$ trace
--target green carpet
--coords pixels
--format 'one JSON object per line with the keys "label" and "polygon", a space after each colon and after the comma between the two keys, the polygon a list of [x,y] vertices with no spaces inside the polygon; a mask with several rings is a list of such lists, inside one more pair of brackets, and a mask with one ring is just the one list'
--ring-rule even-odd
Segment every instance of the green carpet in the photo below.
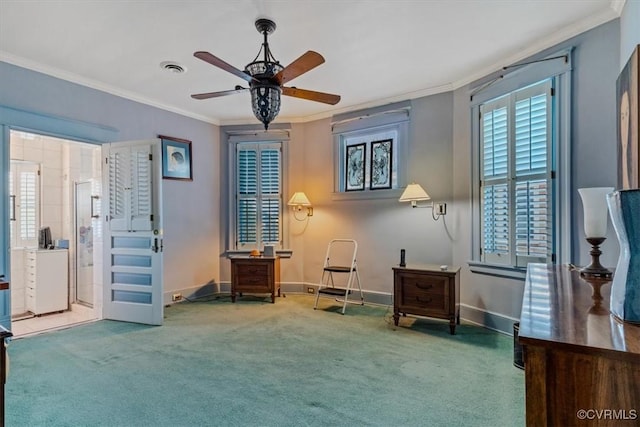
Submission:
{"label": "green carpet", "polygon": [[391,320],[392,307],[349,306],[344,317],[330,300],[324,300],[315,312],[311,296],[289,295],[271,304],[261,298],[246,296],[233,305],[227,296],[196,302],[185,302],[165,308],[165,326],[155,327],[111,321],[102,321],[48,334],[14,340],[9,347],[12,368],[6,387],[6,426],[16,426],[368,426],[524,426],[524,373],[513,366],[512,338],[476,326],[460,325],[452,337],[445,322],[408,316],[396,328]]}

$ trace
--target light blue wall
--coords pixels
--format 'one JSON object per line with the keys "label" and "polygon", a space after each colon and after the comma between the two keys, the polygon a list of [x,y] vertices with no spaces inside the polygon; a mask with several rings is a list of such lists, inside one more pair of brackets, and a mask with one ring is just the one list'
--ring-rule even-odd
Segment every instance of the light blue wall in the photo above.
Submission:
{"label": "light blue wall", "polygon": [[[572,261],[578,265],[587,265],[590,261],[589,252],[591,248],[584,238],[583,223],[584,214],[581,200],[577,192],[577,188],[590,187],[617,187],[617,155],[616,82],[619,72],[619,20],[615,20],[598,27],[566,43],[576,45],[574,59],[576,65],[573,74],[572,161],[573,226],[572,233]],[[614,267],[618,258],[618,243],[613,227],[609,221],[607,239],[601,247],[603,254],[600,261],[605,265]]]}
{"label": "light blue wall", "polygon": [[620,17],[620,69],[621,71],[631,55],[633,51],[640,42],[640,0],[627,0]]}
{"label": "light blue wall", "polygon": [[[589,262],[589,250],[583,236],[583,212],[577,189],[590,186],[616,186],[617,178],[615,83],[619,70],[619,46],[620,24],[615,19],[546,50],[540,54],[555,52],[567,47],[574,46],[572,97],[572,180],[571,189],[573,210],[571,234],[573,250],[572,261],[583,266]],[[522,300],[523,281],[471,273],[465,263],[471,258],[471,167],[469,87],[464,87],[454,91],[453,127],[454,137],[452,179],[454,183],[454,205],[451,210],[459,227],[456,231],[453,253],[454,263],[463,265],[461,288],[461,301],[464,305],[462,312],[463,316],[478,322],[509,331],[510,320],[519,318]],[[610,225],[607,240],[603,246],[603,261],[605,265],[614,266],[618,255],[618,246],[614,231]]]}
{"label": "light blue wall", "polygon": [[[413,209],[406,203],[399,203],[400,190],[387,198],[366,200],[339,200],[331,196],[334,190],[334,143],[330,119],[324,119],[305,124],[299,141],[292,140],[290,153],[300,160],[301,168],[292,171],[291,182],[304,182],[303,189],[314,205],[314,215],[301,233],[303,250],[304,282],[318,283],[328,242],[332,238],[355,238],[358,242],[358,263],[363,289],[376,296],[370,300],[390,304],[393,291],[393,267],[398,264],[400,249],[406,249],[407,264],[451,264],[452,244],[454,237],[448,232],[452,226],[450,209],[446,216],[434,222],[430,209]],[[406,164],[399,159],[399,167],[405,167],[408,181],[421,184],[435,202],[451,203],[452,189],[451,174],[452,154],[452,92],[447,92],[411,100],[410,121]]]}
{"label": "light blue wall", "polygon": [[[363,240],[361,262],[369,268],[365,289],[388,294],[392,291],[391,266],[397,264],[398,248],[414,244],[410,252],[416,261],[462,265],[462,293],[463,313],[473,320],[507,330],[509,319],[519,317],[523,282],[469,273],[466,263],[471,258],[470,153],[470,122],[468,86],[449,93],[413,100],[409,178],[423,182],[432,196],[449,204],[446,221],[433,222],[424,210],[411,210],[393,200],[355,202],[336,202],[331,199],[333,172],[332,140],[329,119],[294,125],[290,156],[304,166],[290,174],[291,188],[305,190],[316,207],[316,214],[305,231],[292,230],[295,249],[294,257],[284,268],[286,279],[295,282],[317,282],[317,273],[329,237],[352,235]],[[217,169],[227,161],[220,154],[218,127],[0,62],[0,104],[16,108],[79,120],[117,129],[120,140],[142,139],[164,134],[192,140],[194,152],[194,183],[165,182],[166,244],[165,249],[165,291],[176,290],[219,279],[221,244],[224,240],[219,231],[220,214],[226,215],[226,209],[220,209],[220,184],[227,180]],[[584,186],[616,184],[615,83],[620,67],[621,40],[621,21],[626,39],[637,39],[637,4],[627,1],[622,19],[609,22],[550,49],[555,51],[568,46],[575,46],[573,84],[573,221],[574,263],[585,264],[588,260],[588,249],[582,238],[582,210],[576,189]],[[617,257],[616,239],[612,229],[603,249],[605,264],[612,265]]]}
{"label": "light blue wall", "polygon": [[[0,106],[30,112],[38,113],[44,117],[60,118],[113,130],[117,140],[134,140],[154,138],[161,134],[191,140],[193,155],[193,182],[163,180],[164,244],[164,285],[165,295],[175,291],[188,291],[211,281],[219,282],[219,183],[221,178],[219,172],[219,130],[217,126],[79,85],[6,63],[0,61]],[[6,208],[0,212],[0,220],[6,222]],[[38,132],[37,124],[34,120],[33,130]],[[3,165],[3,173],[7,172],[6,161]],[[8,152],[8,147],[3,145],[2,149]],[[0,126],[4,118],[0,116]]]}

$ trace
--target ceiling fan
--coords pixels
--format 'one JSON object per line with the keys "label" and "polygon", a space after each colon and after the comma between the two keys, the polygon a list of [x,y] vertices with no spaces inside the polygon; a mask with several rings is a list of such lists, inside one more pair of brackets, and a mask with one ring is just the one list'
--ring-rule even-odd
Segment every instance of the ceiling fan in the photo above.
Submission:
{"label": "ceiling fan", "polygon": [[[240,70],[208,52],[202,51],[195,52],[194,56],[208,63],[237,76],[249,83],[249,87],[236,86],[235,89],[222,91],[196,94],[191,95],[192,98],[200,100],[229,95],[249,90],[251,94],[253,112],[256,118],[263,123],[266,131],[269,124],[279,114],[281,93],[288,96],[334,105],[340,101],[339,95],[283,86],[284,84],[324,63],[324,59],[318,52],[308,51],[284,68],[274,57],[270,50],[267,38],[269,34],[275,31],[276,25],[272,20],[261,18],[255,21],[256,28],[264,37],[261,49],[252,62],[245,66],[244,70]],[[263,58],[259,59],[261,53],[263,53]]]}

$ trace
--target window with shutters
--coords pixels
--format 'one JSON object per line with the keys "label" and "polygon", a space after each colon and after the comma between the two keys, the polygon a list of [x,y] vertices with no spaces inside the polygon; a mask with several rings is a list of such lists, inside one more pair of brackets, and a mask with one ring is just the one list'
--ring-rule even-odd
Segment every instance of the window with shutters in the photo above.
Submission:
{"label": "window with shutters", "polygon": [[40,215],[40,168],[38,164],[29,162],[15,161],[11,161],[11,165],[9,177],[10,199],[9,209],[10,227],[10,241],[11,247],[38,247],[38,242],[39,221]]}
{"label": "window with shutters", "polygon": [[555,231],[553,213],[554,199],[552,157],[554,144],[553,129],[553,81],[549,79],[539,83],[486,102],[480,105],[479,135],[480,143],[480,227],[481,261],[489,263],[525,268],[528,262],[553,262]]}
{"label": "window with shutters", "polygon": [[282,248],[282,217],[283,213],[282,176],[282,144],[278,142],[242,142],[235,145],[236,150],[235,157],[235,249],[240,250],[261,249],[265,245],[274,245],[278,248]]}
{"label": "window with shutters", "polygon": [[333,117],[332,130],[334,141],[334,187],[333,200],[344,200],[382,198],[396,198],[400,195],[398,191],[407,184],[408,139],[410,118],[410,102],[405,101],[364,110],[340,114]]}

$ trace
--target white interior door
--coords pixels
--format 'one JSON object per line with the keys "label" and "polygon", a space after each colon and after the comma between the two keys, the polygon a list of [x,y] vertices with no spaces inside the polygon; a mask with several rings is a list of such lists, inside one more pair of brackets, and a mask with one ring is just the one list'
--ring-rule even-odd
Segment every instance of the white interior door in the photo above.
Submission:
{"label": "white interior door", "polygon": [[103,144],[103,175],[105,195],[103,209],[105,237],[104,255],[103,318],[155,325],[161,325],[163,318],[163,295],[162,260],[161,163],[160,140],[149,140]]}

